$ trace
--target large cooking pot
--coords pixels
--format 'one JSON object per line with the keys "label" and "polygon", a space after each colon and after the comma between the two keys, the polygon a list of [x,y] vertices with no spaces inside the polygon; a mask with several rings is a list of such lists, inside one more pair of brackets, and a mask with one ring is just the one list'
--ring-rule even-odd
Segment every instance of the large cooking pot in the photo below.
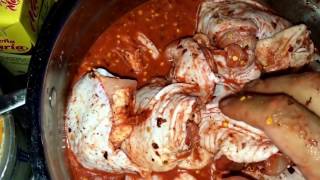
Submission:
{"label": "large cooking pot", "polygon": [[34,171],[36,178],[42,179],[51,177],[53,179],[70,179],[68,169],[66,158],[64,154],[65,147],[64,128],[64,119],[65,105],[68,86],[73,73],[77,68],[88,49],[103,31],[118,18],[125,13],[143,2],[143,0],[93,0],[73,1],[67,0],[65,1],[60,1],[48,18],[46,25],[42,30],[29,67],[29,77],[27,93],[27,105],[29,108],[29,117],[32,123],[32,147],[34,163],[33,171]]}
{"label": "large cooking pot", "polygon": [[[66,97],[68,92],[68,86],[73,75],[89,48],[103,31],[119,17],[146,0],[83,0],[77,1],[73,0],[61,0],[55,6],[49,17],[47,18],[46,25],[42,30],[31,61],[29,69],[29,77],[27,93],[27,105],[29,109],[29,118],[32,124],[32,155],[34,160],[33,169],[36,179],[45,179],[49,178],[62,180],[70,178],[67,162],[64,152],[66,147],[64,133],[64,117]],[[282,8],[287,7],[286,11],[282,11],[290,20],[294,20],[298,22],[306,19],[290,18],[290,9],[296,9],[296,5],[305,5],[305,1],[293,0],[282,0],[281,3],[290,5],[283,6],[283,5],[277,7]],[[308,18],[308,16],[299,16],[299,13],[306,15],[306,11],[295,11],[294,17]],[[278,5],[281,1],[275,0],[273,4]]]}

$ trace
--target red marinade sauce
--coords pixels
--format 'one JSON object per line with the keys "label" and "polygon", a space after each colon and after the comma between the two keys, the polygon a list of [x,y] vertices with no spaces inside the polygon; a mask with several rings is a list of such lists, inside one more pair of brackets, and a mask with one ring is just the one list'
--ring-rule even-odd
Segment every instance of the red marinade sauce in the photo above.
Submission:
{"label": "red marinade sauce", "polygon": [[[167,45],[171,42],[180,38],[193,35],[196,28],[196,18],[199,6],[202,0],[151,0],[134,9],[123,16],[106,29],[96,41],[89,50],[82,63],[77,73],[74,78],[74,81],[78,80],[80,77],[93,68],[100,67],[104,68],[113,73],[119,76],[128,77],[137,80],[140,87],[150,82],[153,77],[163,77],[169,72],[170,66],[170,62],[165,58],[164,51]],[[152,41],[159,50],[160,56],[156,59],[146,58],[143,63],[147,65],[143,72],[138,74],[134,72],[128,63],[123,60],[115,50],[118,49],[125,49],[129,46],[128,42],[122,39],[129,39],[130,43],[135,42],[136,33],[142,33]],[[113,179],[111,180],[125,179],[125,175],[134,178],[142,177],[138,175],[128,174],[112,174],[101,171],[84,168],[77,160],[71,149],[67,145],[66,155],[68,158],[72,179],[88,180],[91,179]],[[157,173],[153,173],[165,179],[173,179],[184,171],[198,179],[212,179],[210,164],[204,168],[199,170],[186,170],[177,168],[167,172]]]}

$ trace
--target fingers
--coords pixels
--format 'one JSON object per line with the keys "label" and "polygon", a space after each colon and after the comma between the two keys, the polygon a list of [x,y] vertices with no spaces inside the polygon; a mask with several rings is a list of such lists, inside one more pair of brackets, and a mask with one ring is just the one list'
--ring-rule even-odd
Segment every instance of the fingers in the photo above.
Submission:
{"label": "fingers", "polygon": [[310,179],[320,179],[320,171],[316,170],[320,162],[320,122],[319,118],[298,103],[283,95],[271,96],[251,95],[253,96],[246,96],[245,99],[238,96],[228,98],[222,101],[220,105],[221,110],[228,116],[234,119],[241,120],[249,124],[259,128],[264,131],[267,135],[281,151],[289,156],[293,162],[297,164],[306,177]]}
{"label": "fingers", "polygon": [[264,80],[258,80],[254,81],[246,86],[245,89],[246,91],[264,93],[283,93],[287,94],[291,96],[295,99],[301,104],[305,106],[319,116],[320,116],[320,72],[310,72],[308,73],[298,74],[294,74],[283,76],[271,78]]}
{"label": "fingers", "polygon": [[248,95],[246,96],[234,96],[223,100],[220,104],[220,108],[224,114],[228,116],[233,119],[236,119],[244,121],[249,124],[259,128],[262,130],[266,122],[263,120],[266,120],[270,114],[271,114],[277,109],[281,106],[282,100],[279,100],[283,97],[277,96],[272,97],[257,95]]}

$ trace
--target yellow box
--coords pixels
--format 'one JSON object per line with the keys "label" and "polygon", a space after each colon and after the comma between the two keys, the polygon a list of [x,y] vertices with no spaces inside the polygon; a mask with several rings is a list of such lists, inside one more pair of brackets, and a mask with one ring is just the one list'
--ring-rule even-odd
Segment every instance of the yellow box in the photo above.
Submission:
{"label": "yellow box", "polygon": [[12,74],[17,75],[23,74],[27,72],[28,66],[31,56],[30,51],[35,44],[37,39],[37,36],[40,30],[45,19],[51,8],[57,0],[0,0],[0,64],[8,69]]}
{"label": "yellow box", "polygon": [[55,1],[53,0],[0,0],[0,52],[13,53],[20,53],[18,54],[29,52],[35,44],[37,39],[37,35],[39,31],[44,19],[48,13],[50,8]]}

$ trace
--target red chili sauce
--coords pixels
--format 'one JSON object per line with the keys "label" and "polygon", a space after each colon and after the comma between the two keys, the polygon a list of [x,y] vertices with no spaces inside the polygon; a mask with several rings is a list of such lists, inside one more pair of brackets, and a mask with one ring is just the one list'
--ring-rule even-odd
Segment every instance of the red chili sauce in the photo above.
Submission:
{"label": "red chili sauce", "polygon": [[[169,72],[170,64],[164,55],[164,51],[167,45],[171,42],[182,37],[193,35],[196,27],[196,18],[199,5],[202,0],[150,0],[129,12],[111,25],[97,40],[89,50],[80,67],[78,73],[74,78],[77,79],[93,68],[102,67],[119,76],[132,78],[137,80],[140,87],[148,83],[154,77],[164,76]],[[138,73],[134,71],[128,62],[125,61],[121,55],[121,49],[125,50],[137,48],[134,44],[138,33],[142,33],[152,41],[159,51],[160,55],[157,59],[153,59],[150,55],[146,55],[142,63],[144,66],[144,70]],[[99,177],[99,179],[124,179],[126,174],[112,174],[100,171],[86,169],[79,164],[71,150],[67,148],[66,153],[70,165],[71,175],[73,179],[94,179]],[[211,179],[212,175],[210,171],[210,164],[201,170],[190,170],[176,169],[166,172],[156,174],[166,179],[172,179],[182,172],[187,172],[198,179]],[[129,175],[134,176],[138,177],[138,175]]]}
{"label": "red chili sauce", "polygon": [[[164,56],[164,51],[167,45],[173,41],[183,37],[193,35],[196,28],[196,19],[197,13],[201,0],[150,0],[129,12],[111,25],[97,40],[90,49],[85,58],[79,70],[78,77],[89,71],[90,69],[98,67],[103,67],[119,76],[129,77],[137,80],[140,87],[141,86],[149,82],[152,77],[165,76],[168,72],[170,68],[170,64]],[[140,73],[136,73],[129,64],[125,61],[121,55],[121,50],[125,50],[132,51],[132,49],[139,49],[135,44],[137,41],[137,33],[142,33],[152,41],[159,51],[160,55],[157,59],[151,58],[148,53],[144,53],[146,58],[142,59],[144,67],[144,70]]]}

